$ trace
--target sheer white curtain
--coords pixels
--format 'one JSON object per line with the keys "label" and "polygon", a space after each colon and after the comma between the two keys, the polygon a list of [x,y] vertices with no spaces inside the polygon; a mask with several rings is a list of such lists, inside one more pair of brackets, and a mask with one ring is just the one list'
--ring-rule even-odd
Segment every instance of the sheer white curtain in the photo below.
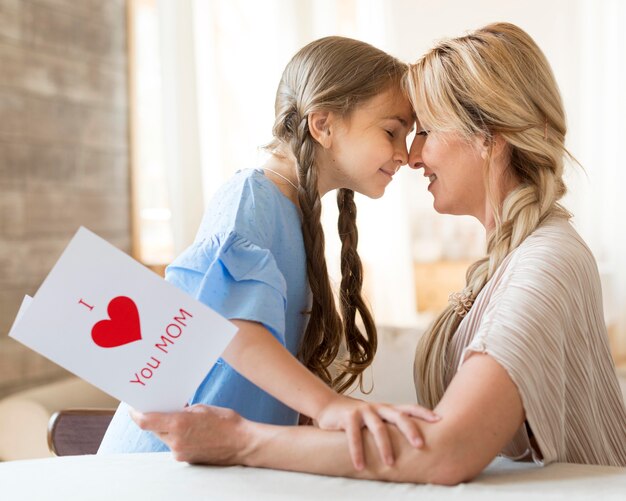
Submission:
{"label": "sheer white curtain", "polygon": [[204,204],[202,189],[202,174],[199,168],[201,159],[199,127],[197,72],[194,32],[192,28],[193,4],[189,1],[158,0],[158,15],[159,19],[162,93],[162,147],[171,212],[171,228],[175,254],[180,253],[192,240],[200,221]]}
{"label": "sheer white curtain", "polygon": [[572,144],[575,148],[574,152],[586,171],[579,171],[570,178],[571,193],[568,199],[576,216],[576,224],[597,258],[602,278],[606,318],[616,335],[614,348],[626,358],[626,206],[624,192],[626,185],[626,170],[624,166],[624,141],[626,137],[626,30],[626,3],[621,0],[606,0],[602,2],[579,0],[579,25],[577,30],[580,34],[578,71],[580,95],[578,106],[569,117],[577,117],[574,123],[571,119]]}

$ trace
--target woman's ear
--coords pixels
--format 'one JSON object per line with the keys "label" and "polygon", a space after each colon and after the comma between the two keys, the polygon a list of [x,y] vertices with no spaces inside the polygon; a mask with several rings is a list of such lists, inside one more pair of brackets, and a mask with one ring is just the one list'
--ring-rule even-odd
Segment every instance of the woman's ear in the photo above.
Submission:
{"label": "woman's ear", "polygon": [[478,148],[480,155],[483,160],[486,160],[491,152],[491,158],[494,159],[502,155],[507,149],[507,142],[498,132],[489,137],[483,134],[477,137]]}
{"label": "woman's ear", "polygon": [[334,121],[334,115],[328,111],[315,111],[308,114],[308,125],[310,133],[314,140],[324,148],[329,148],[332,143],[332,133],[331,128]]}
{"label": "woman's ear", "polygon": [[492,155],[497,158],[501,156],[508,151],[508,143],[501,134],[497,133],[493,135],[491,140],[493,144],[492,147]]}

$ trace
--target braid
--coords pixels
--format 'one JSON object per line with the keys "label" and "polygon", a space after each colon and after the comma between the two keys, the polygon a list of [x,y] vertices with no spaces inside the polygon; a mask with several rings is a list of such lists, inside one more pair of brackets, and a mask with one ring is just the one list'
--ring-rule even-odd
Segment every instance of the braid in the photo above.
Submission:
{"label": "braid", "polygon": [[[286,123],[285,128],[291,131],[290,145],[296,159],[299,180],[298,199],[302,215],[303,238],[307,256],[307,275],[313,298],[309,321],[302,341],[299,357],[306,367],[339,392],[347,390],[371,363],[377,347],[377,335],[373,318],[361,295],[363,276],[362,264],[357,252],[358,234],[356,223],[356,209],[353,190],[340,189],[337,198],[339,210],[338,230],[342,242],[341,265],[342,276],[340,298],[342,316],[337,311],[327,269],[325,257],[325,238],[321,220],[321,201],[318,190],[318,172],[314,162],[315,154],[315,143],[308,131],[307,117],[298,120],[298,126]],[[348,359],[335,378],[328,369],[337,357],[343,336],[348,353]],[[367,337],[362,334],[356,323],[357,311],[364,325]],[[296,122],[298,113],[289,113],[286,121]]]}
{"label": "braid", "polygon": [[305,366],[330,386],[333,382],[333,378],[328,369],[337,356],[343,331],[341,321],[335,305],[334,298],[329,279],[325,257],[325,239],[321,221],[321,201],[318,190],[318,173],[314,161],[315,146],[312,138],[308,132],[308,123],[306,117],[301,120],[291,142],[292,150],[296,158],[299,182],[298,199],[302,215],[302,230],[307,259],[307,275],[312,294],[312,305],[309,320],[301,346],[299,357]]}
{"label": "braid", "polygon": [[[340,292],[342,317],[344,322],[345,336],[349,359],[342,373],[336,378],[334,385],[338,392],[342,392],[353,384],[358,377],[362,383],[361,373],[371,364],[377,348],[377,333],[373,318],[361,295],[363,279],[363,267],[357,251],[358,233],[356,222],[356,206],[354,202],[354,191],[347,189],[339,189],[337,197],[337,202],[339,210],[338,229],[342,244],[341,259],[341,265],[342,279]],[[368,337],[364,336],[356,324],[356,315],[358,311],[364,325]]]}

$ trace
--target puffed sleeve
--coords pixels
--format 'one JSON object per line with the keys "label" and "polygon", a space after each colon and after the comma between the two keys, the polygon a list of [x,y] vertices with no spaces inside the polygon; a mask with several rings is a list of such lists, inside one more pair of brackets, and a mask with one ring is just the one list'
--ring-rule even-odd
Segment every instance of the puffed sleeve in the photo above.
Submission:
{"label": "puffed sleeve", "polygon": [[195,243],[176,259],[166,270],[166,279],[227,318],[253,321],[261,323],[284,345],[285,339],[286,282],[270,250],[255,244],[235,232],[213,235],[208,238]]}

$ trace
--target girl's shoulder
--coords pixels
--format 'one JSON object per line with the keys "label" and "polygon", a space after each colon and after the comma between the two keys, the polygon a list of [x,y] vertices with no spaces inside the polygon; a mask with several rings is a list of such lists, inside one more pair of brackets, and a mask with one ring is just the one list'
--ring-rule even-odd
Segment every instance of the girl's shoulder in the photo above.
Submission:
{"label": "girl's shoulder", "polygon": [[241,200],[252,199],[257,203],[274,204],[276,199],[276,192],[272,189],[273,184],[264,174],[262,170],[257,168],[249,168],[239,170],[220,187],[216,192],[211,201],[213,203],[225,200],[236,203]]}
{"label": "girl's shoulder", "polygon": [[250,168],[237,171],[234,175],[219,188],[211,201],[210,205],[225,203],[234,205],[236,207],[254,208],[264,210],[269,210],[282,211],[287,207],[291,206],[295,207],[292,202],[288,199],[270,179],[266,177],[262,169],[258,168]]}
{"label": "girl's shoulder", "polygon": [[295,207],[264,174],[261,169],[243,169],[237,172],[216,191],[206,209],[198,232],[197,239],[203,239],[215,234],[236,233],[260,245],[266,245],[280,227],[285,225],[285,220],[292,220]]}

